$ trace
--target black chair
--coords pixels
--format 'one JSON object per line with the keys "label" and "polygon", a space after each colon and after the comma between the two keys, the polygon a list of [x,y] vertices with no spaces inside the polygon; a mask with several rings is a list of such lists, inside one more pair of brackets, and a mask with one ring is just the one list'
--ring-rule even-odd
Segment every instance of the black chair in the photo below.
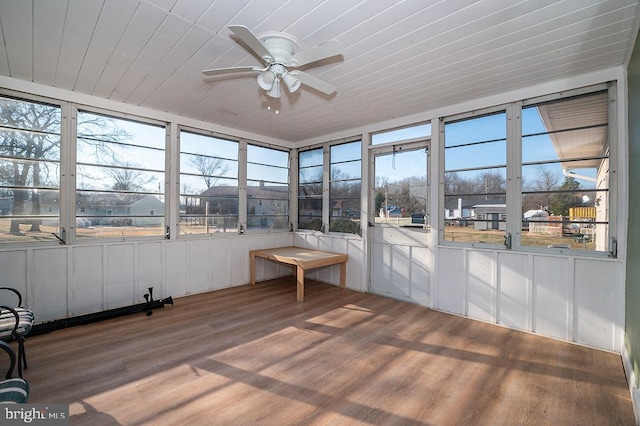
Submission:
{"label": "black chair", "polygon": [[9,367],[3,380],[0,380],[0,404],[10,404],[27,403],[29,395],[29,383],[21,377],[13,377],[13,373],[16,361],[16,356],[12,348],[5,341],[0,341],[0,348],[6,352],[9,358]]}
{"label": "black chair", "polygon": [[34,320],[34,313],[30,310],[22,307],[22,295],[18,290],[10,287],[0,287],[0,291],[10,291],[17,299],[17,303],[13,306],[0,305],[0,341],[7,342],[13,340],[18,341],[18,374],[22,378],[22,367],[27,368],[27,363],[24,345],[25,337],[32,328]]}

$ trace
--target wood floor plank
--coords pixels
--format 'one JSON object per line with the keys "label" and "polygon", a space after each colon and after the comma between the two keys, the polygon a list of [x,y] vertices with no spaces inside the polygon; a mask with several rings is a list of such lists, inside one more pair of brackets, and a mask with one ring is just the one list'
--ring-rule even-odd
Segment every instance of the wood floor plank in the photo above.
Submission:
{"label": "wood floor plank", "polygon": [[123,425],[238,425],[373,424],[377,425],[610,424],[633,425],[634,417],[620,356],[435,311],[423,307],[307,280],[304,303],[296,302],[295,276],[176,299],[175,305],[155,310],[153,315],[136,314],[27,338],[29,369],[24,373],[31,386],[31,402],[69,403],[72,425],[118,424]]}

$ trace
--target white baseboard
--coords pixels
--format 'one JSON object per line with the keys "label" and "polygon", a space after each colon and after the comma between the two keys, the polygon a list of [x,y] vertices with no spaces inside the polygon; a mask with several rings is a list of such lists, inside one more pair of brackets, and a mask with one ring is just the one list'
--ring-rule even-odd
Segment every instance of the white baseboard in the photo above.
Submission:
{"label": "white baseboard", "polygon": [[623,344],[622,347],[622,353],[621,353],[623,365],[628,384],[634,411],[636,425],[640,425],[640,389],[636,385],[637,381],[634,373],[632,364],[629,355],[627,351],[626,345]]}
{"label": "white baseboard", "polygon": [[640,389],[634,387],[631,391],[634,411],[636,423],[638,425],[640,425]]}

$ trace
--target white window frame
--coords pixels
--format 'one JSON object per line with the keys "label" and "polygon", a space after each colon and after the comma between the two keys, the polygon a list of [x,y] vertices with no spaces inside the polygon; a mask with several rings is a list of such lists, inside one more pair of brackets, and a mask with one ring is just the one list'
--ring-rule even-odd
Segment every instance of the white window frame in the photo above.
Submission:
{"label": "white window frame", "polygon": [[[242,200],[241,189],[247,185],[242,183],[243,169],[246,173],[246,163],[244,168],[241,159],[241,155],[243,143],[241,139],[228,135],[187,126],[177,126],[177,134],[178,146],[175,152],[177,152],[177,157],[174,162],[176,171],[177,184],[176,199],[176,206],[174,213],[176,220],[176,235],[178,239],[193,238],[218,238],[227,237],[235,232],[208,233],[186,234],[180,233],[180,223],[181,218],[180,209],[181,185],[181,175],[182,171],[180,169],[182,148],[181,145],[181,134],[184,132],[202,136],[215,138],[237,143],[238,147],[238,173],[237,177],[238,185],[238,201],[237,230],[236,234],[240,232],[240,225],[247,220],[242,218],[243,212],[240,205],[246,204]],[[246,140],[243,145],[246,147]]]}
{"label": "white window frame", "polygon": [[78,239],[76,233],[75,225],[76,221],[76,213],[74,208],[66,214],[70,216],[71,232],[67,232],[68,236],[67,244],[82,244],[105,243],[117,241],[138,241],[167,239],[170,235],[169,231],[172,214],[169,201],[175,196],[170,185],[170,155],[171,123],[140,116],[78,103],[71,103],[70,137],[69,147],[70,153],[70,166],[73,183],[69,189],[69,206],[76,206],[77,135],[77,115],[79,111],[121,119],[164,128],[164,171],[163,175],[164,191],[163,195],[165,201],[163,219],[163,225],[165,232],[161,235],[130,236],[112,237],[93,237]]}
{"label": "white window frame", "polygon": [[[568,254],[599,257],[617,257],[617,225],[618,209],[617,180],[619,159],[618,155],[617,84],[615,81],[536,97],[446,117],[440,118],[440,162],[442,169],[440,176],[439,213],[444,212],[445,202],[444,185],[445,167],[444,154],[445,150],[444,131],[444,123],[489,114],[499,111],[506,111],[507,115],[507,178],[506,201],[507,206],[505,240],[503,245],[467,242],[444,241],[444,218],[441,218],[442,224],[439,228],[438,243],[444,246],[477,247],[550,254]],[[608,251],[589,251],[566,248],[522,246],[522,239],[522,131],[522,108],[527,105],[593,93],[604,90],[608,90],[610,106],[608,110],[609,154],[608,193],[609,200],[608,235]]]}
{"label": "white window frame", "polygon": [[[308,229],[298,229],[298,214],[295,215],[294,229],[299,232],[310,232],[308,233],[319,232],[325,234],[341,235],[347,238],[354,237],[361,238],[363,224],[367,221],[363,214],[367,211],[363,207],[363,201],[367,198],[361,189],[361,203],[360,234],[350,233],[346,233],[330,231],[329,223],[331,211],[330,198],[330,170],[331,166],[330,151],[331,147],[335,145],[341,145],[353,142],[361,142],[361,183],[363,186],[365,181],[364,174],[364,169],[366,162],[362,160],[362,153],[366,151],[363,149],[365,142],[362,135],[355,136],[321,143],[304,147],[303,152],[321,148],[323,151],[323,170],[322,193],[322,226],[320,231],[316,231]],[[299,169],[298,166],[292,174],[299,176]],[[296,196],[296,212],[297,212],[299,198]],[[296,154],[296,161],[299,159],[299,150]],[[298,187],[296,185],[296,195]]]}

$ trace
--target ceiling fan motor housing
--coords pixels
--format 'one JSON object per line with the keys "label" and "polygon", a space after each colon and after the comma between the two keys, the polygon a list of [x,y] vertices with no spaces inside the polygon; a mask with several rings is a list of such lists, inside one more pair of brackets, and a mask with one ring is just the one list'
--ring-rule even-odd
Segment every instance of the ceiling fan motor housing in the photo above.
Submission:
{"label": "ceiling fan motor housing", "polygon": [[288,34],[279,32],[270,32],[262,34],[258,37],[263,44],[272,55],[272,58],[263,58],[269,63],[279,63],[286,67],[287,66],[295,66],[295,64],[290,63],[293,55],[302,48],[297,38]]}

